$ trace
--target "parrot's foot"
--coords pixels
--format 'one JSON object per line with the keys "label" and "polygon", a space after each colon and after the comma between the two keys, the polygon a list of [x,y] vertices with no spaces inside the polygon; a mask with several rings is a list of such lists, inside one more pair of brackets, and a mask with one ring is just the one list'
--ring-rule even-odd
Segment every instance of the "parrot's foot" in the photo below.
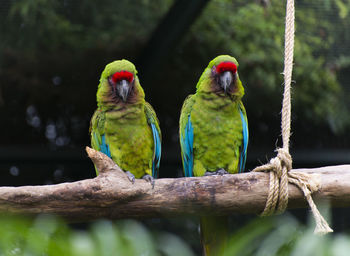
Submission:
{"label": "parrot's foot", "polygon": [[131,183],[133,183],[134,185],[135,180],[135,176],[131,173],[132,172],[126,171],[126,174]]}
{"label": "parrot's foot", "polygon": [[229,174],[225,169],[221,168],[214,172],[210,172],[206,171],[204,175],[205,176],[219,175],[223,176],[221,175]]}
{"label": "parrot's foot", "polygon": [[152,184],[152,189],[154,189],[155,181],[155,179],[151,176],[148,174],[145,175],[141,178],[149,182],[150,182],[151,186]]}
{"label": "parrot's foot", "polygon": [[226,171],[226,170],[222,168],[220,169],[219,169],[216,171],[217,175],[222,175],[220,176],[227,174],[228,174],[230,173]]}

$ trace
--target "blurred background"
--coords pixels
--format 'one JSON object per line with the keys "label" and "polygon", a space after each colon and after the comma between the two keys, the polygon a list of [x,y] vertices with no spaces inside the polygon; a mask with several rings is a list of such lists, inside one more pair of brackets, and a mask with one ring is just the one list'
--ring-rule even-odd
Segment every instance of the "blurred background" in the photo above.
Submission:
{"label": "blurred background", "polygon": [[[240,0],[142,0],[136,1],[118,0],[85,1],[60,0],[0,0],[0,110],[1,120],[0,169],[2,186],[52,184],[94,177],[94,169],[83,148],[89,144],[89,121],[96,107],[96,92],[100,76],[106,64],[114,60],[125,58],[135,63],[147,100],[155,109],[160,121],[163,137],[160,177],[177,177],[182,175],[180,151],[178,140],[178,120],[183,101],[188,94],[194,93],[196,84],[202,72],[212,58],[220,54],[228,54],[236,57],[240,65],[239,72],[246,91],[243,99],[249,120],[250,142],[248,149],[247,168],[251,169],[275,155],[274,148],[281,146],[280,127],[280,116],[283,86],[283,58],[285,1],[275,0],[246,1]],[[294,167],[314,167],[337,164],[348,164],[350,160],[349,137],[350,124],[350,0],[296,0],[296,26],[292,98],[292,125],[291,150]],[[181,236],[197,232],[196,220],[162,220],[145,220],[150,229],[167,229]],[[333,226],[337,232],[349,229],[348,209],[333,209],[331,213]],[[291,212],[300,221],[305,224],[307,209]],[[198,250],[197,235],[187,240],[194,250]],[[240,216],[238,218],[249,219],[254,217]]]}

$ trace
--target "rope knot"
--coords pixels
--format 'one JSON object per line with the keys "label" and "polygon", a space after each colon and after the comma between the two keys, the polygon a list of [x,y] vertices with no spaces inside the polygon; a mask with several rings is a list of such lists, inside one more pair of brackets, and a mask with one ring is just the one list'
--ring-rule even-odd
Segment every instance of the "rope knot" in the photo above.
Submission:
{"label": "rope knot", "polygon": [[282,164],[280,159],[278,158],[280,157],[275,157],[273,158],[272,158],[267,166],[269,166],[269,170],[275,172],[278,178],[280,178],[282,175]]}
{"label": "rope knot", "polygon": [[272,158],[269,163],[255,168],[253,171],[262,172],[270,172],[270,179],[269,192],[265,208],[261,215],[266,217],[275,213],[282,213],[286,208],[288,204],[288,173],[292,168],[292,158],[287,149],[279,148],[275,150],[278,153],[276,157]]}
{"label": "rope knot", "polygon": [[254,171],[265,172],[267,172],[272,171],[276,173],[278,179],[282,178],[284,168],[282,167],[285,167],[286,172],[289,172],[292,168],[292,158],[288,151],[289,150],[287,150],[283,148],[279,148],[275,150],[278,152],[277,156],[271,159],[269,163],[259,167],[255,168]]}
{"label": "rope knot", "polygon": [[278,152],[277,157],[280,161],[282,166],[285,166],[288,172],[292,169],[292,158],[290,154],[289,155],[289,151],[283,148],[278,148],[276,151]]}

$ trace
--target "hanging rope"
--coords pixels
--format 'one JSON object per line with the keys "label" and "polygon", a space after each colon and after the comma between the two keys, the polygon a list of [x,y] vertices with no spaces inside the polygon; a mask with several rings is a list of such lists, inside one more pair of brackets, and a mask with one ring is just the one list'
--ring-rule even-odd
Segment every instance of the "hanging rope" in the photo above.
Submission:
{"label": "hanging rope", "polygon": [[289,172],[292,168],[292,159],[289,153],[289,146],[291,119],[291,93],[290,93],[293,64],[294,40],[294,23],[295,15],[294,0],[287,0],[286,15],[285,32],[284,73],[284,91],[282,107],[282,115],[281,126],[283,147],[276,150],[278,154],[277,157],[271,159],[269,163],[255,168],[253,171],[260,172],[270,172],[270,179],[269,192],[265,208],[261,215],[264,216],[281,213],[285,211],[288,203],[288,183],[294,184],[302,190],[306,199],[310,206],[316,223],[315,233],[320,234],[325,234],[333,231],[318,210],[311,196],[312,193],[320,189],[320,184],[311,176],[307,174],[299,172]]}

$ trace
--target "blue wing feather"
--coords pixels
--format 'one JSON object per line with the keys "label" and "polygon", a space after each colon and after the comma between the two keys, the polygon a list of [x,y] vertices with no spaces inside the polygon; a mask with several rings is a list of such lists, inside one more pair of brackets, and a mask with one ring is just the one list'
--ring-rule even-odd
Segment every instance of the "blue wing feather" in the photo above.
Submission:
{"label": "blue wing feather", "polygon": [[242,171],[243,173],[245,169],[247,150],[248,142],[249,138],[248,125],[246,115],[243,111],[241,107],[239,109],[241,118],[242,126],[243,143],[242,144],[240,156],[239,170],[240,174]]}
{"label": "blue wing feather", "polygon": [[147,121],[147,122],[150,127],[152,131],[153,139],[154,151],[153,149],[152,168],[152,176],[153,178],[157,178],[160,164],[161,154],[161,131],[159,127],[159,122],[156,115],[155,111],[149,103],[145,102],[145,108],[144,108]]}
{"label": "blue wing feather", "polygon": [[193,139],[194,137],[192,124],[190,119],[190,115],[188,115],[188,122],[187,122],[184,130],[184,134],[181,138],[182,155],[183,159],[184,173],[186,177],[192,177],[193,175]]}
{"label": "blue wing feather", "polygon": [[154,155],[152,165],[152,176],[155,178],[159,177],[158,176],[158,172],[160,164],[161,154],[161,142],[160,135],[154,123],[151,123],[152,133],[153,133],[154,149]]}
{"label": "blue wing feather", "polygon": [[[106,135],[102,135],[101,137],[101,141],[102,143],[100,145],[100,151],[105,154],[109,157],[111,157],[111,153],[109,147],[109,146],[106,141],[105,136]],[[96,133],[93,135],[96,136]]]}
{"label": "blue wing feather", "polygon": [[91,145],[94,149],[99,151],[105,154],[110,157],[111,157],[111,152],[104,133],[104,126],[105,118],[104,114],[101,110],[97,109],[94,114],[90,122],[91,141]]}

